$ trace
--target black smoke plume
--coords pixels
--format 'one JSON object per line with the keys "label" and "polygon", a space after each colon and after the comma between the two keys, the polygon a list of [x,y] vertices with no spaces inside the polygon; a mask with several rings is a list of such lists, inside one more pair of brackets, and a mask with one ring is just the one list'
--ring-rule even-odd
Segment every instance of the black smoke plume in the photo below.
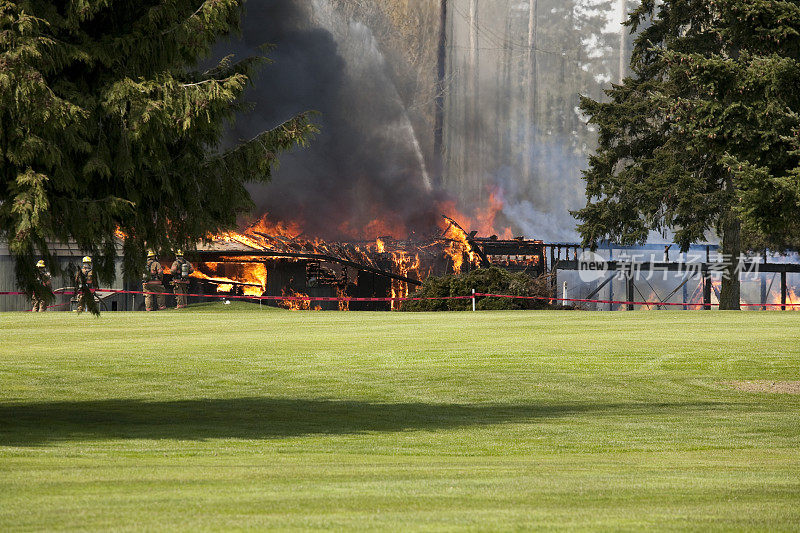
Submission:
{"label": "black smoke plume", "polygon": [[[260,0],[247,3],[240,37],[219,50],[219,56],[234,52],[236,58],[259,54],[264,43],[275,47],[267,54],[273,62],[262,69],[246,99],[254,104],[253,111],[239,117],[231,134],[236,140],[249,138],[282,122],[297,113],[308,110],[318,110],[321,133],[309,147],[283,156],[271,184],[251,186],[257,216],[268,212],[270,219],[282,221],[301,221],[306,234],[330,239],[370,237],[401,232],[429,233],[438,227],[442,193],[431,189],[421,151],[415,140],[413,129],[370,29],[360,24],[340,19],[325,0]],[[375,224],[375,219],[382,219],[389,224]]]}

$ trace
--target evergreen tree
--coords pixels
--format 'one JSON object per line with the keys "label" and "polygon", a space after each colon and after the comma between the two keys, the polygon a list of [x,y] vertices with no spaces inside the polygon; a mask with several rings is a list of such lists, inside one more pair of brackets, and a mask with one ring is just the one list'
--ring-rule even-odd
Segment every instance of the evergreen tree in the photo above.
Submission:
{"label": "evergreen tree", "polygon": [[721,237],[723,254],[734,259],[726,267],[720,299],[722,309],[739,309],[739,282],[734,269],[741,247],[741,233],[760,235],[773,242],[789,242],[797,232],[797,210],[800,205],[800,91],[800,1],[763,0],[644,0],[627,20],[632,32],[644,27],[635,39],[631,65],[632,75],[606,92],[611,101],[604,103],[584,98],[581,107],[599,128],[599,147],[584,175],[587,183],[587,206],[574,214],[581,220],[579,229],[587,245],[605,237],[626,244],[644,243],[650,231],[674,230],[675,241],[684,249],[713,229]]}
{"label": "evergreen tree", "polygon": [[16,1],[0,0],[0,238],[7,240],[16,262],[18,280],[25,291],[35,291],[34,256],[48,256],[47,241],[72,242],[95,257],[95,269],[102,281],[113,279],[116,232],[124,232],[125,273],[134,274],[143,262],[145,245],[155,249],[190,245],[210,233],[235,225],[237,215],[252,207],[245,183],[268,180],[278,153],[303,144],[316,132],[308,114],[292,117],[280,125],[225,151],[219,141],[236,113],[247,108],[241,98],[261,57],[253,57],[234,62],[228,57],[207,71],[197,67],[219,38],[237,30],[243,0],[108,0]]}

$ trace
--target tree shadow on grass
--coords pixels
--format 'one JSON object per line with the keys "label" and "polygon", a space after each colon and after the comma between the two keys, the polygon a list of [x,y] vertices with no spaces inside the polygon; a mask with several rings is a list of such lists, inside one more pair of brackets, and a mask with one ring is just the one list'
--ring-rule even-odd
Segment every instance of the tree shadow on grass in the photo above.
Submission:
{"label": "tree shadow on grass", "polygon": [[463,426],[488,425],[518,421],[535,421],[592,412],[599,414],[671,414],[724,407],[718,403],[546,404],[539,405],[491,404],[373,403],[368,402],[273,398],[235,398],[231,399],[199,399],[179,401],[146,401],[131,399],[118,399],[97,401],[0,404],[0,446],[36,446],[58,441],[104,439],[164,439],[197,440],[221,438],[263,439],[309,435],[444,429]]}

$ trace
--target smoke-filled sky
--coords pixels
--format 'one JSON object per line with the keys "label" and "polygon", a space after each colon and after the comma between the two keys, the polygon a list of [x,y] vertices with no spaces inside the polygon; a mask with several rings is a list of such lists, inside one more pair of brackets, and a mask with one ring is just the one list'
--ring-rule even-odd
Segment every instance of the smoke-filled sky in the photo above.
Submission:
{"label": "smoke-filled sky", "polygon": [[[435,87],[427,88],[428,78],[404,79],[413,75],[399,66],[405,50],[381,50],[376,34],[385,37],[386,28],[372,28],[344,17],[331,0],[262,0],[247,3],[241,38],[219,47],[218,56],[233,52],[238,58],[260,53],[264,43],[276,46],[268,55],[274,62],[264,67],[246,98],[255,104],[255,110],[239,118],[231,138],[246,140],[304,110],[318,110],[321,133],[308,148],[284,155],[271,183],[251,187],[257,215],[268,213],[273,221],[298,221],[308,235],[330,239],[365,238],[387,235],[403,238],[413,232],[427,234],[437,231],[443,213],[458,215],[445,206],[457,205],[464,216],[457,217],[470,229],[558,241],[576,241],[575,221],[569,213],[584,203],[580,174],[594,141],[577,109],[579,94],[602,95],[601,88],[617,67],[613,47],[602,45],[607,24],[601,12],[613,4],[608,0],[541,0],[538,18],[540,30],[535,53],[539,67],[536,84],[527,83],[525,60],[530,61],[528,1],[503,0],[481,3],[473,24],[466,0],[449,1],[447,86],[445,90],[445,158],[442,182],[428,175],[432,155],[432,126],[404,107],[400,92],[416,84],[430,118]],[[438,33],[438,11],[434,9],[432,19],[421,22],[427,36]],[[425,64],[416,71],[434,72],[435,64]],[[533,119],[526,110],[533,101],[537,111]],[[422,42],[426,50],[436,46],[435,40]],[[537,97],[532,101],[528,87],[536,86]],[[469,51],[473,40],[477,51],[473,59]]]}
{"label": "smoke-filled sky", "polygon": [[281,156],[281,165],[270,184],[250,187],[259,214],[268,213],[275,220],[300,220],[307,234],[327,238],[357,238],[393,234],[430,231],[439,225],[441,194],[431,190],[424,166],[424,160],[414,144],[413,131],[370,29],[360,24],[342,20],[324,1],[264,0],[248,3],[241,38],[223,47],[224,53],[231,51],[240,57],[258,53],[261,45],[268,43],[276,46],[268,55],[274,62],[264,67],[246,98],[255,104],[254,111],[238,119],[233,136],[239,139],[249,138],[303,111],[317,110],[321,133],[309,148]]}

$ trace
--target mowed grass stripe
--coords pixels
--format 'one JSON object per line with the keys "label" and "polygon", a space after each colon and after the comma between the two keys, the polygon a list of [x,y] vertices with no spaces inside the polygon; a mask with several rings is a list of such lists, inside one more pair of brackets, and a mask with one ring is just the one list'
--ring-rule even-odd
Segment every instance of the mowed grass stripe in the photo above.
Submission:
{"label": "mowed grass stripe", "polygon": [[800,396],[737,391],[728,382],[739,380],[800,380],[799,314],[774,312],[731,313],[709,312],[495,312],[423,314],[386,313],[294,313],[236,304],[205,306],[190,312],[106,313],[100,318],[62,313],[0,315],[0,519],[1,529],[352,529],[487,530],[510,529],[794,529],[800,521]]}

